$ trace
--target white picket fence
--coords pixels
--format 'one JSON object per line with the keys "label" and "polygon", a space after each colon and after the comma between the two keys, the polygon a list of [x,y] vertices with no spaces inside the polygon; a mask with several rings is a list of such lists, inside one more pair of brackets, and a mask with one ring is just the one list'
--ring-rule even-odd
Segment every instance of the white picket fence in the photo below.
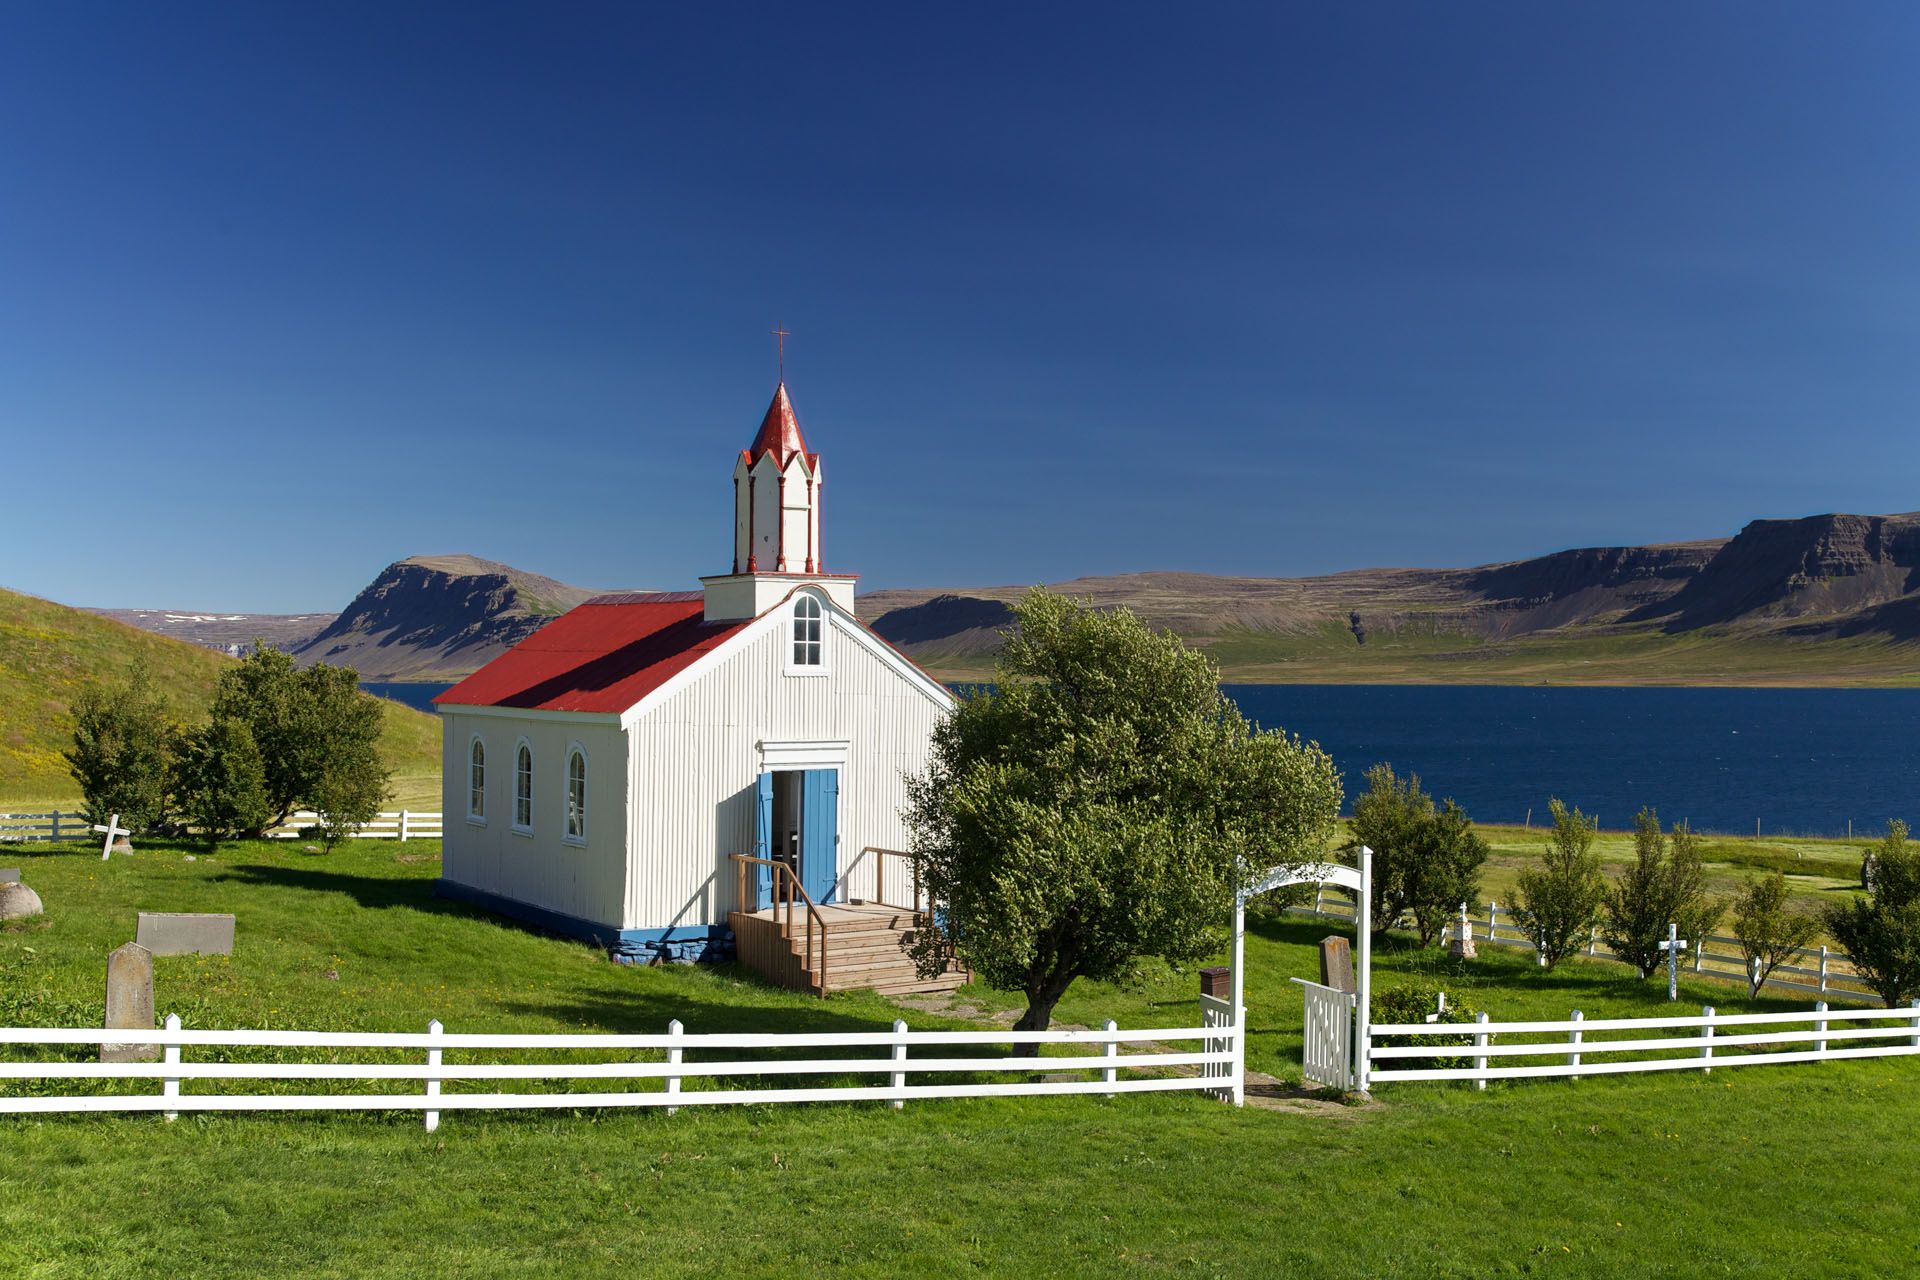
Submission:
{"label": "white picket fence", "polygon": [[[1776,968],[1763,985],[1763,989],[1789,991],[1867,1003],[1880,1000],[1843,954],[1824,946],[1800,949],[1791,961]],[[1734,982],[1748,981],[1746,960],[1736,937],[1714,934],[1680,963],[1690,971]],[[1476,942],[1535,950],[1533,940],[1515,924],[1510,910],[1503,912],[1498,902],[1490,902],[1486,917],[1468,917]],[[1312,906],[1298,906],[1291,909],[1349,922],[1355,917],[1351,901],[1337,891],[1317,890]],[[1584,954],[1594,958],[1620,959],[1601,941],[1596,928],[1592,930]],[[1458,925],[1450,924],[1441,937],[1442,946],[1449,942]]]}
{"label": "white picket fence", "polygon": [[0,843],[18,843],[67,839],[76,839],[89,834],[88,825],[80,814],[51,811],[42,813],[0,813]]}
{"label": "white picket fence", "polygon": [[[443,833],[441,812],[402,810],[394,812],[381,812],[368,824],[354,829],[353,837],[365,839],[440,839]],[[299,837],[303,828],[312,827],[320,821],[320,813],[304,810],[293,813],[287,822],[266,832],[269,839],[291,839]]]}
{"label": "white picket fence", "polygon": [[[0,814],[0,843],[90,838],[98,840],[83,815],[77,812],[48,811],[43,813]],[[441,812],[404,810],[378,813],[372,822],[355,830],[355,837],[373,839],[440,839],[443,833]],[[302,829],[317,824],[321,817],[316,811],[303,810],[293,813],[287,822],[269,830],[267,836],[274,839],[298,839]]]}
{"label": "white picket fence", "polygon": [[1358,995],[1294,977],[1304,992],[1303,1074],[1309,1079],[1325,1086],[1346,1090],[1357,1086],[1354,1056],[1354,1021]]}
{"label": "white picket fence", "polygon": [[[663,1034],[454,1034],[433,1021],[425,1033],[186,1030],[170,1015],[163,1030],[0,1028],[0,1046],[161,1045],[160,1062],[106,1063],[89,1060],[0,1061],[0,1113],[155,1112],[294,1110],[421,1110],[431,1131],[444,1111],[569,1108],[677,1107],[809,1102],[887,1101],[897,1108],[918,1099],[1194,1091],[1218,1095],[1238,1063],[1238,1030],[1231,1024],[1121,1031],[1110,1020],[1102,1030],[992,1031],[914,1031],[898,1020],[889,1031],[813,1033],[688,1033],[676,1019]],[[290,1081],[417,1083],[421,1092],[188,1092],[187,1082]],[[8,1081],[49,1080],[158,1081],[159,1092],[42,1096],[8,1092]],[[622,1091],[442,1091],[451,1082],[573,1081],[622,1081]],[[326,1050],[332,1061],[267,1062],[186,1058],[217,1049]],[[506,1051],[614,1056],[615,1061],[445,1061],[448,1051],[490,1055]],[[1017,1045],[1070,1046],[1077,1054],[1033,1057],[956,1053]],[[880,1077],[875,1083],[773,1084],[760,1078],[785,1076]],[[413,1061],[339,1061],[338,1055],[365,1051],[412,1055]],[[795,1050],[832,1051],[824,1057],[746,1056]],[[1201,1041],[1198,1051],[1171,1050],[1166,1042]],[[1013,1079],[939,1079],[956,1075],[1017,1076]],[[743,1087],[725,1087],[726,1079],[751,1077]],[[1121,1045],[1145,1047],[1123,1055]]]}
{"label": "white picket fence", "polygon": [[[1490,1080],[1712,1069],[1716,1067],[1795,1063],[1920,1054],[1920,999],[1906,1009],[1830,1009],[1821,1001],[1809,1012],[1722,1014],[1706,1005],[1698,1016],[1586,1019],[1576,1010],[1568,1020],[1490,1021],[1484,1012],[1471,1024],[1383,1024],[1372,1027],[1368,1047],[1371,1082],[1469,1081],[1482,1090]],[[1396,1060],[1469,1057],[1472,1065],[1393,1067]],[[1393,1043],[1413,1036],[1448,1038],[1450,1045]],[[1550,1059],[1518,1065],[1498,1065],[1518,1058]],[[1503,1035],[1528,1039],[1502,1041]]]}

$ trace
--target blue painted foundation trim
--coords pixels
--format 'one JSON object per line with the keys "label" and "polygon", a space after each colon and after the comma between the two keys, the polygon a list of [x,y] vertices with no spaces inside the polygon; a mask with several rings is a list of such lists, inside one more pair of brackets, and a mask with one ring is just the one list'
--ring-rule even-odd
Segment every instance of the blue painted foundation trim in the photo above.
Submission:
{"label": "blue painted foundation trim", "polygon": [[702,925],[647,929],[623,929],[512,899],[442,878],[436,882],[435,896],[475,905],[555,934],[592,941],[607,948],[611,959],[627,964],[717,962],[733,959],[735,949],[733,931],[724,925]]}

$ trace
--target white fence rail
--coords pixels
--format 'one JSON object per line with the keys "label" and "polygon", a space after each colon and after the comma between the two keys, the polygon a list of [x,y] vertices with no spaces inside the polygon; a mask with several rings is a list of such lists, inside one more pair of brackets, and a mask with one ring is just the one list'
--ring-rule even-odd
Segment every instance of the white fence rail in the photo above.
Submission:
{"label": "white fence rail", "polygon": [[[1383,1024],[1372,1027],[1368,1048],[1373,1082],[1470,1081],[1483,1090],[1488,1080],[1688,1070],[1920,1054],[1920,999],[1906,1009],[1830,1009],[1821,1001],[1809,1012],[1719,1014],[1709,1005],[1698,1015],[1621,1019],[1586,1019],[1576,1010],[1569,1019],[1491,1022],[1484,1013],[1471,1024]],[[1395,1068],[1396,1061],[1469,1058],[1472,1065],[1417,1065]],[[1429,1039],[1426,1044],[1392,1043],[1415,1036]],[[1519,1058],[1549,1059],[1543,1062],[1512,1063]],[[1436,1045],[1433,1037],[1444,1037],[1453,1043]],[[1502,1036],[1528,1037],[1503,1042]]]}
{"label": "white fence rail", "polygon": [[[402,810],[393,812],[381,812],[369,823],[354,829],[353,837],[364,839],[439,839],[442,835],[442,812]],[[288,822],[267,832],[268,838],[279,839],[299,838],[302,830],[317,825],[322,817],[317,812],[302,810],[290,815]]]}
{"label": "white fence rail", "polygon": [[89,834],[88,825],[80,813],[53,811],[41,813],[0,813],[0,843],[17,843],[80,838]]}
{"label": "white fence rail", "polygon": [[[1842,953],[1824,946],[1800,949],[1790,962],[1780,965],[1768,977],[1762,988],[1877,1004],[1879,998]],[[1746,961],[1737,938],[1714,934],[1696,951],[1691,949],[1682,965],[1693,972],[1734,982],[1748,982]],[[1486,916],[1468,918],[1476,942],[1534,950],[1533,940],[1513,922],[1512,912],[1493,902]],[[1351,901],[1337,890],[1317,892],[1311,906],[1295,906],[1292,910],[1348,921],[1355,917]],[[1597,928],[1592,930],[1583,953],[1591,958],[1620,959],[1600,940]],[[1442,944],[1451,941],[1457,922],[1443,931]]]}
{"label": "white fence rail", "polygon": [[[49,811],[41,813],[0,814],[0,843],[93,838],[98,844],[98,838],[80,812]],[[353,832],[357,838],[382,839],[439,839],[442,835],[442,812],[402,810],[377,814],[374,820]],[[292,814],[287,822],[269,830],[267,836],[274,839],[297,839],[303,830],[320,822],[320,814],[302,809]]]}
{"label": "white fence rail", "polygon": [[[660,1107],[797,1102],[889,1101],[897,1108],[913,1099],[1193,1091],[1217,1094],[1234,1062],[1238,1030],[1231,1025],[1134,1030],[966,1031],[913,1031],[897,1020],[890,1031],[814,1033],[687,1033],[676,1020],[664,1034],[454,1034],[431,1022],[426,1033],[186,1030],[170,1015],[163,1030],[0,1028],[0,1113],[241,1111],[256,1110],[416,1110],[432,1130],[445,1110]],[[5,1061],[11,1046],[97,1046],[105,1044],[159,1045],[165,1054],[160,1062],[107,1063],[90,1060]],[[420,1085],[420,1092],[189,1092],[183,1084],[237,1081],[403,1082]],[[14,1092],[13,1081],[159,1082],[159,1092],[46,1095]],[[619,1081],[619,1091],[582,1090],[447,1092],[449,1082]],[[211,1060],[197,1055],[219,1050],[323,1050],[326,1061]],[[493,1055],[509,1050],[547,1056],[584,1052],[613,1061],[448,1061],[446,1054]],[[1065,1046],[1082,1052],[1036,1057],[1004,1056],[1013,1045]],[[786,1076],[877,1077],[875,1083],[775,1083]],[[341,1061],[340,1054],[410,1055],[412,1061]],[[822,1057],[753,1056],[793,1050],[828,1050]],[[1198,1051],[1170,1049],[1166,1042],[1202,1042]],[[725,1080],[742,1077],[749,1083],[727,1088]],[[942,1079],[956,1075],[1018,1078]]]}

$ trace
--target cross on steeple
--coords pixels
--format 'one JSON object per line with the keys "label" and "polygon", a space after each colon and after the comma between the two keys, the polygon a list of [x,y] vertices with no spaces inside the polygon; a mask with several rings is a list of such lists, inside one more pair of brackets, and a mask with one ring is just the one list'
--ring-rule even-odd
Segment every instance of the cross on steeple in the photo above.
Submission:
{"label": "cross on steeple", "polygon": [[778,366],[780,379],[784,381],[784,339],[792,334],[777,323],[771,334],[776,337]]}

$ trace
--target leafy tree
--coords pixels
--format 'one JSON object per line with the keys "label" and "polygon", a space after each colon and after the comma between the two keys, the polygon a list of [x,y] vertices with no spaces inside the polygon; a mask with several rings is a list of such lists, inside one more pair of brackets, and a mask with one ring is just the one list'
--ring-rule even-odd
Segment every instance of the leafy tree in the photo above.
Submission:
{"label": "leafy tree", "polygon": [[205,834],[210,846],[229,836],[259,831],[272,816],[263,759],[246,723],[232,718],[218,718],[181,736],[175,754],[174,788],[184,815]]}
{"label": "leafy tree", "polygon": [[1219,691],[1215,664],[1168,632],[1153,633],[1129,610],[1098,611],[1036,588],[1019,605],[1000,660],[997,687],[964,700],[936,730],[928,771],[909,781],[908,821],[939,924],[919,929],[914,953],[922,973],[938,972],[956,955],[993,987],[1024,992],[1028,1005],[1016,1028],[1044,1030],[1058,1001],[1076,977],[1119,978],[1150,957],[1186,964],[1216,952],[1237,893],[1270,867],[1314,861],[1332,836],[1340,799],[1338,772],[1320,748],[1279,732],[1257,732]]}
{"label": "leafy tree", "polygon": [[83,796],[88,823],[104,823],[116,813],[125,827],[138,831],[150,827],[165,817],[168,752],[173,730],[161,701],[155,695],[144,663],[135,662],[122,683],[109,688],[89,684],[71,709],[75,723],[72,745],[62,753]]}
{"label": "leafy tree", "polygon": [[259,749],[270,812],[260,829],[280,823],[302,806],[340,815],[336,830],[349,825],[352,815],[372,813],[385,796],[388,776],[379,759],[378,746],[383,713],[379,701],[360,695],[354,670],[319,664],[301,671],[286,653],[263,644],[220,677],[212,710],[213,720],[243,724]]}
{"label": "leafy tree", "polygon": [[1596,831],[1595,821],[1575,808],[1570,811],[1557,798],[1549,801],[1555,829],[1540,866],[1523,869],[1518,878],[1519,905],[1516,912],[1521,926],[1536,946],[1549,970],[1585,945],[1598,916],[1606,889],[1598,855],[1591,850]]}
{"label": "leafy tree", "polygon": [[1890,822],[1887,834],[1873,850],[1875,859],[1874,888],[1870,896],[1828,905],[1823,913],[1825,926],[1872,989],[1892,1008],[1920,991],[1920,852],[1910,845],[1906,823],[1896,820]]}
{"label": "leafy tree", "polygon": [[1819,921],[1811,915],[1789,909],[1789,888],[1783,873],[1776,871],[1772,875],[1750,882],[1734,903],[1733,933],[1742,946],[1751,999],[1779,965],[1787,962],[1819,932]]}
{"label": "leafy tree", "polygon": [[1353,846],[1365,845],[1373,850],[1373,930],[1381,932],[1405,915],[1412,914],[1423,947],[1436,941],[1461,902],[1478,903],[1480,870],[1490,851],[1485,841],[1475,833],[1466,813],[1450,799],[1438,808],[1421,788],[1417,774],[1398,779],[1390,764],[1379,763],[1367,771],[1368,790],[1356,799],[1349,826]]}
{"label": "leafy tree", "polygon": [[1684,823],[1675,825],[1671,845],[1653,808],[1641,808],[1635,819],[1636,863],[1605,891],[1601,936],[1610,948],[1645,978],[1666,961],[1659,945],[1667,939],[1669,924],[1678,926],[1679,935],[1697,950],[1721,916],[1723,907],[1707,898],[1705,873],[1698,839]]}

